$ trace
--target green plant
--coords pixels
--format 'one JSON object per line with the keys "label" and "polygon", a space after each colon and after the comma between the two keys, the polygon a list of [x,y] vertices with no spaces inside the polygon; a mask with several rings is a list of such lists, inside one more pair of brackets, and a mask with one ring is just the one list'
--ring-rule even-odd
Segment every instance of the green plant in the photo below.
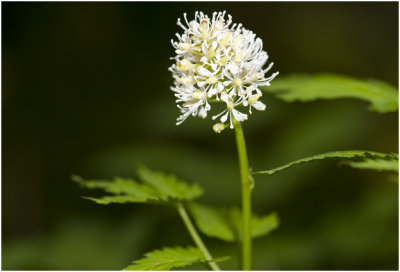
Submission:
{"label": "green plant", "polygon": [[[375,80],[361,80],[334,74],[306,75],[294,75],[277,78],[270,87],[270,81],[276,77],[276,73],[266,79],[265,75],[272,66],[261,70],[268,57],[251,31],[242,29],[236,24],[230,30],[231,18],[224,22],[224,13],[214,13],[212,21],[202,13],[196,13],[196,21],[185,26],[178,22],[185,30],[185,35],[178,36],[179,42],[172,43],[177,50],[176,64],[171,67],[176,82],[173,88],[182,114],[177,120],[177,124],[183,123],[190,115],[206,117],[211,108],[210,103],[221,103],[227,107],[212,119],[220,118],[220,123],[215,124],[214,131],[220,133],[229,126],[235,131],[238,152],[242,193],[241,207],[222,208],[205,205],[195,201],[204,193],[199,184],[189,184],[178,179],[174,176],[150,170],[144,166],[138,167],[138,175],[140,182],[131,179],[117,178],[111,181],[87,180],[74,176],[74,180],[88,189],[100,189],[109,194],[101,198],[85,197],[99,204],[124,203],[143,203],[167,206],[176,209],[196,247],[169,247],[147,253],[144,258],[136,261],[124,269],[129,270],[168,270],[197,263],[203,263],[213,270],[220,270],[218,263],[230,257],[214,258],[204,243],[197,229],[207,236],[220,239],[226,242],[239,242],[241,246],[241,269],[251,271],[252,239],[269,233],[279,226],[279,218],[276,212],[261,216],[253,214],[251,208],[251,194],[255,184],[254,175],[264,174],[271,175],[284,170],[294,165],[320,160],[338,160],[340,163],[354,168],[398,172],[398,155],[362,150],[333,151],[297,160],[271,170],[252,171],[248,161],[242,123],[248,116],[236,109],[240,107],[248,107],[251,115],[251,109],[264,110],[265,106],[259,99],[262,95],[261,91],[273,95],[286,102],[300,101],[304,102],[322,99],[355,98],[365,100],[371,104],[370,109],[380,113],[398,111],[398,96],[395,88],[383,82]],[[230,125],[224,124],[229,119]]]}

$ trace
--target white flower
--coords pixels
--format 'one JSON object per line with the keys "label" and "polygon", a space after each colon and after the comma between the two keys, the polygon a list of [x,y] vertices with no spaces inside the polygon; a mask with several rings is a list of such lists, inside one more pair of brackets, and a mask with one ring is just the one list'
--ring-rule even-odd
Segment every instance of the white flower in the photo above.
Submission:
{"label": "white flower", "polygon": [[259,99],[263,95],[258,86],[269,86],[272,79],[277,76],[277,72],[266,78],[266,73],[271,69],[273,62],[266,69],[262,69],[268,59],[267,53],[262,50],[263,45],[262,40],[251,31],[243,28],[241,24],[232,24],[232,19],[229,14],[225,20],[225,11],[223,12],[214,12],[211,18],[201,12],[196,12],[194,20],[188,21],[185,12],[183,24],[178,18],[178,24],[185,31],[182,35],[176,34],[178,41],[171,41],[177,55],[173,58],[175,62],[169,69],[172,73],[175,80],[172,90],[175,94],[177,103],[181,113],[177,120],[177,125],[181,124],[190,115],[205,118],[211,109],[210,102],[220,102],[226,104],[226,109],[212,117],[213,120],[219,117],[222,124],[228,120],[232,129],[234,120],[241,122],[247,119],[247,114],[240,112],[237,107],[249,107],[249,114],[253,108],[262,112],[267,107]]}

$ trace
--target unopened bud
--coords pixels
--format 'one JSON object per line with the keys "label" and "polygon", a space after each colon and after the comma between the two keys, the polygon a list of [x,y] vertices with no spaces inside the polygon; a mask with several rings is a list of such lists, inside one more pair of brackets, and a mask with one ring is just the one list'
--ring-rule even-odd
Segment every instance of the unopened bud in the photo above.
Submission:
{"label": "unopened bud", "polygon": [[213,127],[214,132],[219,133],[221,133],[226,127],[226,125],[222,123],[216,123]]}

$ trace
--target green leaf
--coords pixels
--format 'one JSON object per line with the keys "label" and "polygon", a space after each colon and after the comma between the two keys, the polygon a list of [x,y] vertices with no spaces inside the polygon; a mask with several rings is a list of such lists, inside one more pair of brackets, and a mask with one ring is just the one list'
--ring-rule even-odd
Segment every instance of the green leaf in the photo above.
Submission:
{"label": "green leaf", "polygon": [[116,178],[112,181],[94,180],[85,180],[76,176],[72,177],[72,179],[80,184],[80,185],[89,189],[100,189],[109,194],[109,195],[100,198],[84,197],[99,204],[122,203],[155,203],[160,204],[172,201],[191,200],[201,195],[203,191],[197,184],[191,185],[178,180],[173,175],[166,175],[160,172],[154,172],[142,166],[138,171],[143,183],[138,182],[131,179]]}
{"label": "green leaf", "polygon": [[[370,151],[355,151],[340,151],[330,152],[312,156],[297,160],[273,169],[269,170],[253,172],[252,174],[266,174],[271,175],[297,164],[305,163],[317,160],[327,160],[331,159],[336,160],[345,160],[345,164],[355,167],[361,168],[363,164],[365,169],[367,165],[366,162],[369,162],[370,169],[383,170],[392,170],[384,167],[382,162],[380,163],[381,167],[376,163],[372,163],[372,161],[389,161],[393,164],[398,162],[398,155],[394,154],[388,154]],[[362,164],[356,164],[358,163],[364,163]]]}
{"label": "green leaf", "polygon": [[146,253],[144,258],[134,261],[132,264],[122,270],[141,270],[139,271],[148,270],[169,270],[176,267],[182,267],[190,265],[197,263],[206,262],[206,260],[204,256],[200,250],[194,247],[189,247],[185,248],[179,247],[172,248],[164,248],[160,250],[156,250]]}
{"label": "green leaf", "polygon": [[[252,212],[251,225],[251,229],[252,237],[255,238],[263,236],[278,228],[279,224],[279,220],[278,216],[276,212],[272,212],[266,215],[260,216]],[[242,230],[241,210],[235,206],[229,210],[231,223],[234,227],[234,229],[237,234],[236,236],[240,238]]]}
{"label": "green leaf", "polygon": [[377,158],[378,159],[371,159],[369,158],[362,161],[344,161],[343,164],[345,164],[355,168],[364,169],[368,169],[382,171],[389,171],[398,172],[399,164],[398,159],[396,158],[381,159]]}
{"label": "green leaf", "polygon": [[148,185],[140,183],[130,179],[115,178],[115,179],[111,181],[97,180],[85,180],[77,176],[73,176],[72,179],[77,182],[82,186],[89,189],[101,189],[105,192],[112,194],[110,195],[99,198],[85,197],[87,199],[94,201],[99,204],[121,203],[132,202],[141,203],[153,201],[155,202],[163,200],[159,195],[158,192]]}
{"label": "green leaf", "polygon": [[[236,207],[229,208],[216,207],[203,205],[198,203],[191,203],[189,206],[189,210],[199,230],[207,236],[217,238],[229,242],[231,242],[239,240],[241,236],[241,225],[242,227],[241,213],[240,209]],[[277,214],[273,213],[263,216],[259,216],[253,213],[252,216],[252,237],[254,238],[262,236],[267,234],[278,227],[279,221]]]}
{"label": "green leaf", "polygon": [[[132,264],[122,270],[138,270],[142,271],[155,270],[171,270],[172,268],[183,267],[198,263],[207,263],[207,261],[203,254],[198,248],[192,247],[182,248],[184,247],[176,247],[172,248],[166,247],[160,250],[156,250],[146,253],[144,258],[134,261]],[[213,261],[221,262],[229,258],[225,257],[223,258],[219,258]]]}
{"label": "green leaf", "polygon": [[[237,232],[234,228],[234,226],[232,223],[230,211],[226,208],[218,208],[210,206],[202,205],[198,203],[190,203],[188,207],[191,214],[195,221],[198,228],[207,236],[221,239],[225,241],[233,241],[237,240]],[[240,218],[240,211],[239,216]]]}
{"label": "green leaf", "polygon": [[192,200],[202,195],[203,191],[201,187],[196,184],[190,185],[184,182],[178,180],[175,176],[171,175],[167,175],[161,172],[156,171],[152,171],[142,165],[138,170],[139,177],[146,183],[152,186],[162,197],[167,198],[171,198],[181,200]]}
{"label": "green leaf", "polygon": [[393,112],[398,110],[398,92],[396,88],[384,82],[376,80],[361,80],[346,76],[331,74],[318,74],[314,75],[300,74],[295,74],[276,78],[270,86],[262,87],[263,91],[274,94],[279,98],[287,102],[300,101],[305,102],[320,99],[355,98],[367,101],[372,104],[369,109],[383,113],[388,112]]}
{"label": "green leaf", "polygon": [[277,213],[273,212],[271,213],[263,216],[253,215],[251,224],[252,228],[252,237],[255,237],[254,238],[263,236],[278,228],[279,224],[279,219]]}

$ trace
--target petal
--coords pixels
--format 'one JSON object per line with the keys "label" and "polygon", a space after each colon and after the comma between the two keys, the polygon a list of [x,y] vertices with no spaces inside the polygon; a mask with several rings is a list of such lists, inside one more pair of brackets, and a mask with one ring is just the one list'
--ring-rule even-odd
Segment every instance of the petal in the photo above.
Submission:
{"label": "petal", "polygon": [[264,111],[266,107],[266,105],[260,101],[256,101],[258,102],[255,102],[252,106],[256,109],[260,111]]}
{"label": "petal", "polygon": [[228,113],[229,115],[230,111],[227,111],[226,114],[223,115],[220,120],[222,123],[226,122],[226,121],[228,117]]}
{"label": "petal", "polygon": [[234,116],[236,120],[241,122],[245,120],[247,120],[247,114],[242,113],[234,109],[232,110],[233,116]]}

